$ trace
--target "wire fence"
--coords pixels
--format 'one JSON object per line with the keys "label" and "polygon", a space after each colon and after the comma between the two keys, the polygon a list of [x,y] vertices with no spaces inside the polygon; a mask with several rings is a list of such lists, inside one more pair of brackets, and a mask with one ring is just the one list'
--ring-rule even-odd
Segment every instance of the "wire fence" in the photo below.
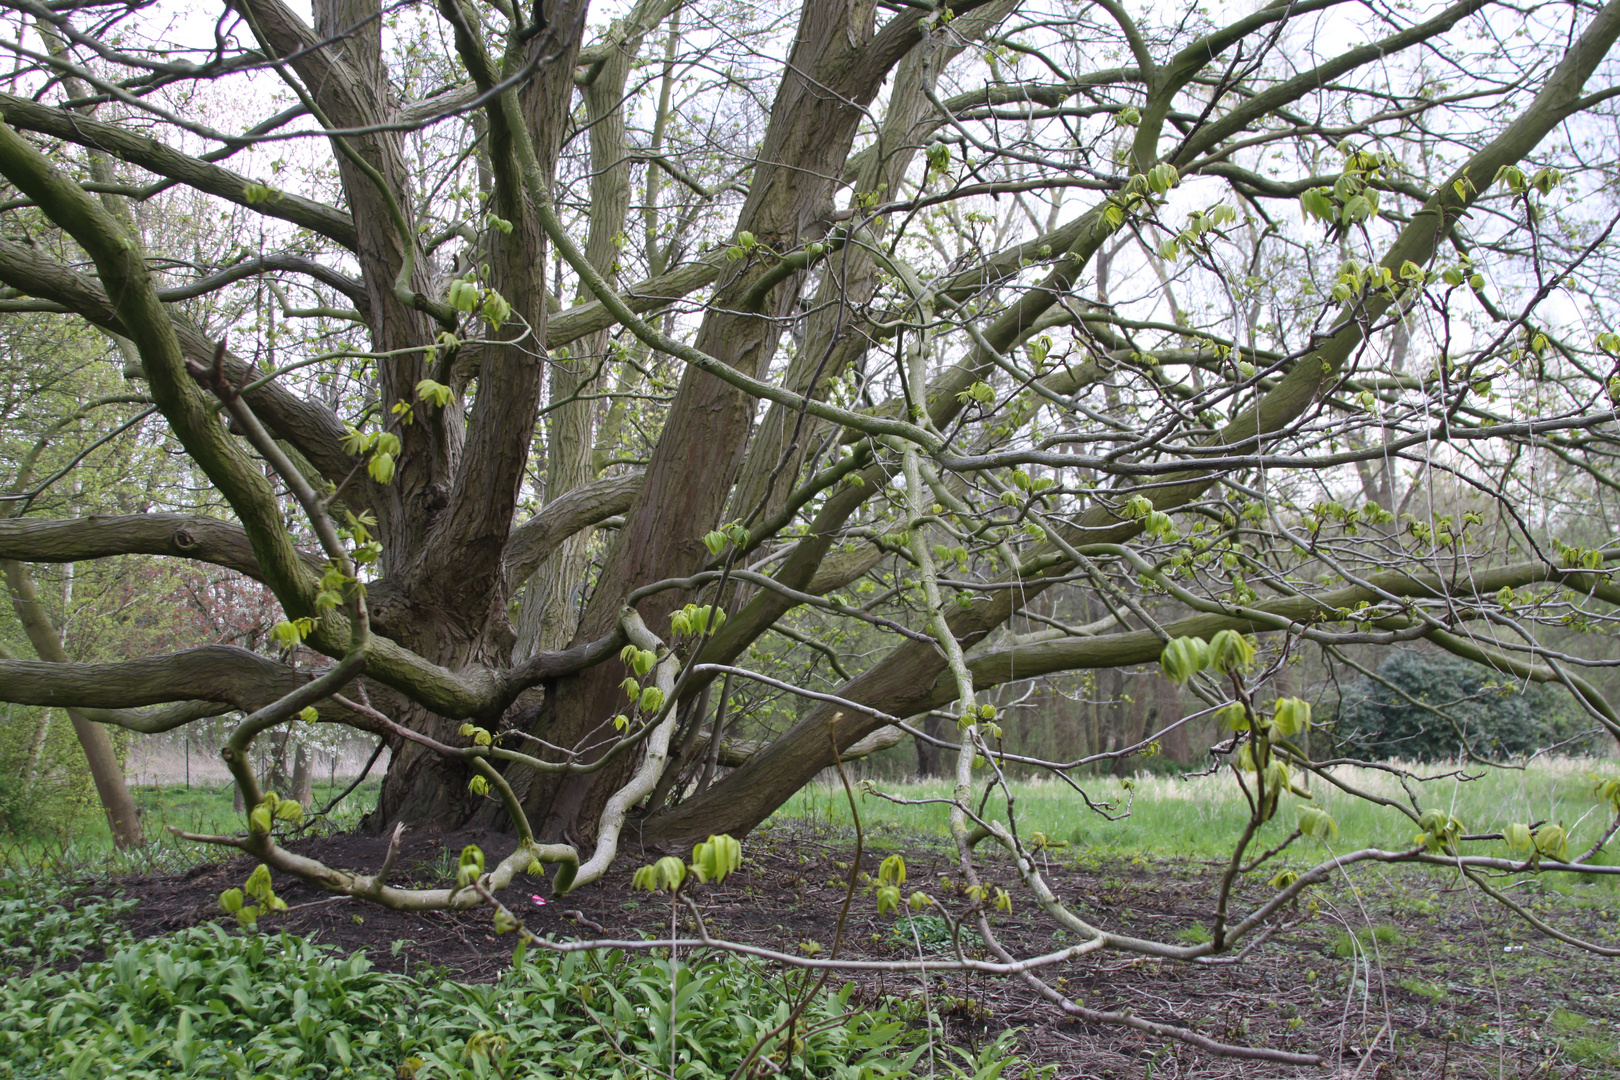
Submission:
{"label": "wire fence", "polygon": [[[204,738],[172,736],[161,739],[139,739],[130,744],[125,761],[125,779],[131,786],[165,786],[174,785],[219,787],[230,782],[231,778],[220,756],[217,742]],[[374,743],[356,740],[332,749],[311,749],[310,771],[314,779],[329,781],[357,776],[365,767],[375,747]],[[390,754],[385,748],[370,772],[374,778],[386,773]]]}

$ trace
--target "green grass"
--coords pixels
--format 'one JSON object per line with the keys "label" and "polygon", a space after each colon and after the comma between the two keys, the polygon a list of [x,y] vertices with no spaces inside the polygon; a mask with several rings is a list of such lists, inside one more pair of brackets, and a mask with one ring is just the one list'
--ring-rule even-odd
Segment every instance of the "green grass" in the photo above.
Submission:
{"label": "green grass", "polygon": [[1563,1008],[1555,1008],[1548,1018],[1555,1031],[1562,1034],[1581,1032],[1588,1024],[1588,1018],[1582,1015]]}
{"label": "green grass", "polygon": [[[131,790],[149,837],[172,826],[193,832],[212,833],[231,832],[243,827],[244,815],[234,810],[234,790],[232,786],[209,787],[172,785],[135,787]],[[334,830],[350,827],[375,806],[381,781],[372,778],[359,786],[332,814],[329,823]],[[313,785],[310,810],[318,810],[347,787],[348,781],[340,780],[332,784],[321,782]]]}
{"label": "green grass", "polygon": [[[1020,833],[1027,839],[1037,832],[1073,848],[1108,854],[1147,854],[1217,859],[1227,857],[1248,816],[1248,807],[1229,769],[1216,774],[1187,780],[1172,776],[1084,778],[1081,783],[1090,799],[1124,818],[1114,822],[1091,810],[1067,784],[1051,780],[1018,781],[1011,784]],[[1473,769],[1480,779],[1443,778],[1415,785],[1425,808],[1439,808],[1460,819],[1468,832],[1493,832],[1512,822],[1561,821],[1570,831],[1572,852],[1590,845],[1612,819],[1612,812],[1593,797],[1588,772],[1615,776],[1620,764],[1611,760],[1564,759],[1536,763],[1523,770]],[[1299,807],[1318,804],[1335,819],[1340,833],[1331,848],[1343,852],[1365,847],[1402,848],[1410,846],[1417,829],[1403,814],[1342,792],[1318,780],[1312,780],[1313,801],[1286,796],[1274,819],[1263,827],[1256,842],[1260,849],[1280,841],[1295,827]],[[881,847],[886,833],[917,829],[946,834],[949,810],[946,805],[899,805],[876,794],[856,795],[862,822],[874,843]],[[778,814],[848,827],[851,814],[842,787],[816,784],[797,794]],[[1344,768],[1335,774],[1349,784],[1404,803],[1406,796],[1398,782],[1386,772]],[[950,785],[944,780],[900,783],[873,781],[876,790],[905,799],[950,799]],[[1006,820],[1006,799],[993,796],[986,809],[990,816]],[[1321,845],[1311,840],[1301,851],[1321,855]],[[1451,770],[1430,765],[1429,775]]]}
{"label": "green grass", "polygon": [[1195,945],[1205,944],[1213,940],[1213,935],[1209,928],[1201,923],[1179,929],[1175,935],[1176,940],[1186,944]]}
{"label": "green grass", "polygon": [[1575,1063],[1591,1067],[1612,1067],[1620,1065],[1620,1044],[1599,1025],[1583,1015],[1564,1008],[1555,1008],[1548,1018],[1548,1025],[1555,1037],[1560,1040],[1565,1055]]}
{"label": "green grass", "polygon": [[1447,999],[1447,991],[1441,987],[1429,981],[1411,977],[1404,977],[1397,980],[1397,985],[1402,989],[1418,997],[1425,999],[1435,1005]]}
{"label": "green grass", "polygon": [[1563,1043],[1564,1053],[1577,1064],[1593,1067],[1611,1067],[1620,1066],[1620,1044],[1613,1038],[1601,1036],[1581,1036],[1567,1039]]}
{"label": "green grass", "polygon": [[[245,829],[245,815],[234,810],[234,789],[174,784],[157,786],[132,786],[130,790],[141,817],[148,844],[143,849],[116,852],[104,822],[63,835],[0,835],[0,867],[33,876],[159,872],[183,870],[220,857],[220,848],[176,838],[170,828],[196,833],[229,834]],[[374,779],[362,784],[323,819],[311,825],[312,832],[340,832],[355,829],[361,817],[375,806],[381,783]],[[348,786],[346,780],[333,784],[315,783],[310,810],[319,810]]]}

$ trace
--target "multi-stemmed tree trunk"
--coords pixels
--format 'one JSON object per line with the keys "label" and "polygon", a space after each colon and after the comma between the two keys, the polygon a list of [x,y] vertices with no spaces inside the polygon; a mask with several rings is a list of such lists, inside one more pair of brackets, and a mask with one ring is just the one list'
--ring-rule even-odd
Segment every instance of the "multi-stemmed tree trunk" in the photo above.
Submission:
{"label": "multi-stemmed tree trunk", "polygon": [[[587,841],[645,760],[669,762],[639,835],[664,842],[751,829],[846,748],[892,722],[970,699],[972,690],[1057,671],[1152,662],[1167,634],[1237,629],[1288,634],[1361,603],[1389,605],[1368,635],[1428,638],[1526,677],[1562,681],[1620,733],[1601,696],[1554,663],[1470,644],[1458,631],[1501,589],[1562,582],[1609,600],[1592,568],[1533,559],[1475,577],[1391,555],[1303,596],[1293,584],[1250,598],[1205,545],[1187,556],[1195,572],[1226,576],[1195,598],[1171,593],[1186,620],[1156,627],[1165,551],[1137,566],[1130,553],[1177,541],[1150,514],[1218,520],[1277,468],[1322,475],[1379,455],[1322,448],[1362,427],[1367,408],[1346,395],[1434,394],[1389,426],[1376,451],[1407,441],[1434,408],[1505,446],[1539,446],[1536,424],[1463,403],[1472,383],[1378,373],[1366,350],[1419,308],[1475,207],[1559,125],[1607,100],[1584,89],[1620,31],[1615,4],[1592,15],[1529,99],[1492,85],[1519,113],[1504,129],[1482,121],[1466,154],[1423,175],[1352,156],[1339,174],[1318,169],[1322,126],[1301,112],[1346,100],[1348,137],[1401,142],[1405,116],[1457,117],[1463,105],[1400,86],[1394,113],[1356,113],[1361,73],[1450,36],[1490,4],[1461,0],[1292,72],[1269,61],[1287,29],[1335,4],[1271,4],[1219,28],[1144,30],[1111,3],[1084,30],[1020,18],[1017,0],[927,6],[804,3],[773,79],[750,87],[761,103],[748,157],[696,179],[663,149],[677,51],[676,3],[644,0],[588,45],[585,0],[557,0],[516,12],[445,0],[424,20],[455,52],[435,95],[406,101],[402,46],[373,0],[317,0],[311,24],[279,0],[231,0],[242,44],[205,65],[137,59],[78,28],[70,8],[38,12],[65,43],[52,63],[92,88],[76,98],[0,94],[0,170],[56,247],[0,236],[1,305],[68,312],[128,341],[169,432],[219,493],[221,514],[0,522],[0,558],[56,562],[132,553],[205,560],[256,577],[274,590],[305,649],[275,659],[217,646],[105,666],[0,662],[0,700],[68,704],[88,720],[159,731],[198,716],[263,709],[323,669],[307,651],[364,665],[358,683],[312,705],[323,719],[386,734],[393,754],[373,825],[507,823],[547,841]],[[1119,260],[1140,246],[1162,276],[1161,240],[1224,282],[1210,232],[1163,208],[1193,178],[1253,209],[1331,199],[1335,233],[1418,292],[1361,279],[1330,301],[1262,349],[1241,311],[1220,331],[1128,314]],[[719,773],[714,682],[808,603],[845,618],[857,605],[818,599],[894,569],[959,594],[954,606],[896,589],[873,614],[905,635],[733,772]],[[338,412],[298,389],[295,370],[267,378],[256,349],[185,306],[261,274],[297,281],[323,298],[309,356],[339,340],[329,375],[355,387]],[[673,614],[691,602],[718,603],[729,614],[680,683],[674,751],[631,747],[584,771],[620,735],[628,616],[668,643]],[[175,184],[263,218],[282,241],[188,281],[136,241],[100,198],[150,200]],[[184,117],[129,87],[209,82],[261,64],[296,104],[241,137]],[[281,191],[225,165],[233,152],[294,125],[321,134],[335,177],[330,190]],[[595,421],[643,382],[634,364],[671,373],[672,395],[645,441],[645,466],[606,471]],[[1107,626],[994,639],[1042,592],[1082,579],[1115,617]],[[496,805],[468,787],[481,758],[462,726],[488,730],[513,801]],[[626,119],[645,69],[665,76],[652,140],[638,144]],[[635,164],[719,209],[660,217],[658,183],[634,192]],[[579,251],[559,178],[570,139],[589,223]],[[116,183],[44,147],[49,140],[91,149],[129,173]],[[342,570],[329,525],[351,549],[376,539],[376,559],[359,576]],[[1095,68],[1084,35],[1113,33],[1128,65]],[[688,35],[726,37],[705,4],[684,8]],[[1407,213],[1378,220],[1362,189],[1411,200]],[[1289,177],[1244,155],[1272,144],[1290,146]],[[151,117],[170,142],[105,118],[112,109]],[[638,214],[649,280],[626,285]],[[1577,421],[1549,407],[1551,423],[1597,431],[1590,394]],[[956,63],[988,74],[942,98]],[[658,248],[719,242],[677,266]],[[1267,540],[1286,562],[1302,548],[1278,526]],[[1454,608],[1418,616],[1402,607],[1439,594]],[[1024,468],[1048,471],[1059,486],[1039,499]],[[1098,258],[1111,260],[1108,295],[1090,295]],[[936,546],[967,573],[960,582],[927,557]],[[1146,580],[1157,594],[1139,603],[1116,595]],[[1505,260],[1523,253],[1496,237],[1483,246]],[[1006,76],[1018,56],[1044,74]],[[1497,362],[1504,338],[1470,363]],[[215,146],[189,153],[178,132]]]}

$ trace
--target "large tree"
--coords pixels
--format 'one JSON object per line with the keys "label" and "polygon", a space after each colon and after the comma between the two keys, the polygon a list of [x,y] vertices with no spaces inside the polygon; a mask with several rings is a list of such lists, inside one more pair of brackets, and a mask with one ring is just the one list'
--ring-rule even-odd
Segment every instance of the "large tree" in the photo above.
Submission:
{"label": "large tree", "polygon": [[[536,857],[600,875],[626,829],[650,845],[749,831],[844,750],[940,708],[966,785],[1000,718],[981,696],[1015,680],[1156,661],[1169,640],[1237,630],[1266,639],[1258,674],[1191,684],[1209,705],[1252,708],[1297,651],[1426,640],[1516,678],[1560,683],[1611,734],[1620,721],[1572,652],[1539,644],[1538,623],[1606,624],[1617,600],[1586,510],[1613,500],[1613,77],[1620,4],[1512,8],[1483,0],[1418,6],[1326,0],[1138,13],[1112,1],[716,5],[655,0],[592,14],[582,0],[388,7],[366,0],[316,0],[312,24],[278,0],[229,0],[209,29],[140,5],[4,0],[16,16],[10,91],[0,95],[0,172],[13,189],[0,249],[1,308],[82,318],[122,343],[174,442],[218,492],[219,512],[0,521],[0,558],[58,563],[134,553],[215,563],[262,581],[285,609],[280,656],[209,646],[97,665],[0,660],[0,700],[74,706],[87,718],[152,732],[236,709],[248,713],[225,753],[256,802],[245,750],[260,733],[300,715],[381,734],[394,752],[373,824],[500,825],[519,840],[496,885]],[[235,842],[296,873],[393,903],[472,902],[467,893],[414,897],[296,858],[257,828]],[[766,703],[761,686],[799,696],[787,709]]]}

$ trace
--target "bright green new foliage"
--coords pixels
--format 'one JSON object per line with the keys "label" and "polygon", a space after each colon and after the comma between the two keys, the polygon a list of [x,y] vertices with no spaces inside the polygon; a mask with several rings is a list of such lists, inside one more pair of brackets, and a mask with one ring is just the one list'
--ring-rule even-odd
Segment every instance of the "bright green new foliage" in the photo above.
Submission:
{"label": "bright green new foliage", "polygon": [[[647,1074],[650,1066],[685,1080],[726,1080],[760,1039],[787,1019],[788,1003],[774,972],[760,964],[727,957],[689,963],[621,953],[558,956],[518,949],[512,969],[492,984],[460,984],[429,968],[419,979],[378,971],[359,953],[346,957],[293,935],[233,936],[209,925],[138,944],[71,973],[44,972],[8,983],[0,993],[0,1079],[17,1080],[100,1077],[158,1080],[180,1077],[295,1080],[355,1077],[371,1080],[470,1080],[498,1076],[543,1080],[606,1080]],[[852,1010],[847,990],[817,997],[801,1018],[786,1066],[792,1076],[830,1080],[880,1080],[912,1074],[927,1047],[925,1034],[881,1008]],[[971,1055],[936,1046],[950,1064],[940,1075],[992,1080],[1017,1057],[1006,1034]],[[782,1054],[783,1034],[766,1039],[762,1055]]]}
{"label": "bright green new foliage", "polygon": [[122,942],[127,935],[118,917],[136,905],[134,900],[86,895],[78,888],[35,877],[26,878],[8,869],[0,871],[0,976],[9,977],[42,966],[68,962],[90,950],[104,949]]}

